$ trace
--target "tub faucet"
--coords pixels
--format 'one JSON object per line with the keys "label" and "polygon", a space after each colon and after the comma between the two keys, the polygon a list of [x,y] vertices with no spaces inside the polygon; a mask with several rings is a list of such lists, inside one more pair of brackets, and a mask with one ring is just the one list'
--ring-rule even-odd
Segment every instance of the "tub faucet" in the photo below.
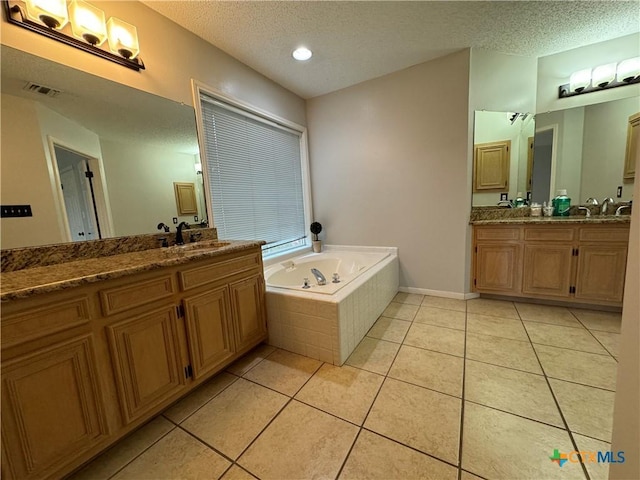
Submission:
{"label": "tub faucet", "polygon": [[601,210],[600,214],[602,215],[606,215],[608,213],[608,209],[609,205],[613,205],[614,201],[611,197],[610,197],[603,199],[601,206]]}
{"label": "tub faucet", "polygon": [[317,269],[312,267],[311,272],[314,276],[316,279],[318,285],[321,286],[326,285],[326,279],[324,275]]}
{"label": "tub faucet", "polygon": [[184,243],[183,234],[182,229],[183,231],[183,228],[189,229],[190,227],[188,223],[183,221],[177,227],[176,240],[176,244],[179,245],[183,245]]}

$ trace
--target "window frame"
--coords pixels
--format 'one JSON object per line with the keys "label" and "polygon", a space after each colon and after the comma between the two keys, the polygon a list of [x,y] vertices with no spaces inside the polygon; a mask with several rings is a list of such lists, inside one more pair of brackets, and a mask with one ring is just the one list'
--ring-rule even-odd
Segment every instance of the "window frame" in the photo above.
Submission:
{"label": "window frame", "polygon": [[208,162],[206,152],[204,126],[200,96],[203,94],[237,109],[255,119],[276,125],[300,133],[300,154],[302,181],[302,192],[305,229],[304,245],[270,253],[263,248],[262,253],[263,257],[272,259],[311,247],[311,240],[307,230],[312,220],[312,203],[307,128],[303,126],[248,103],[192,78],[192,85],[193,103],[195,111],[200,161],[203,165],[202,172],[204,183],[205,202],[207,213],[207,219],[209,226],[215,227],[215,220],[213,213],[212,194],[209,189]]}

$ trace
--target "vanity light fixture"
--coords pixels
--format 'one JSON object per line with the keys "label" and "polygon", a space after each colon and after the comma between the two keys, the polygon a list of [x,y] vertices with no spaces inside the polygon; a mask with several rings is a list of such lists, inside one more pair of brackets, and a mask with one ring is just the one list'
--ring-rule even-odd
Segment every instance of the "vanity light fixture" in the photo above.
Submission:
{"label": "vanity light fixture", "polygon": [[72,31],[75,37],[86,40],[89,44],[99,46],[105,41],[107,34],[105,24],[105,16],[103,11],[80,0],[72,0],[69,6],[69,11],[71,18]]}
{"label": "vanity light fixture", "polygon": [[603,90],[628,85],[640,83],[640,56],[618,62],[598,66],[592,69],[585,69],[572,73],[569,80],[569,84],[559,86],[559,93],[558,98],[564,98]]}
{"label": "vanity light fixture", "polygon": [[[9,23],[26,29],[137,71],[144,70],[145,66],[139,56],[139,44],[135,27],[114,17],[105,22],[105,15],[103,11],[82,0],[72,0],[67,10],[66,0],[1,0],[6,18]],[[109,38],[109,47],[100,46]]]}
{"label": "vanity light fixture", "polygon": [[294,50],[292,54],[293,58],[299,61],[305,61],[311,58],[312,56],[312,51],[308,49],[305,47],[300,47],[295,50]]}

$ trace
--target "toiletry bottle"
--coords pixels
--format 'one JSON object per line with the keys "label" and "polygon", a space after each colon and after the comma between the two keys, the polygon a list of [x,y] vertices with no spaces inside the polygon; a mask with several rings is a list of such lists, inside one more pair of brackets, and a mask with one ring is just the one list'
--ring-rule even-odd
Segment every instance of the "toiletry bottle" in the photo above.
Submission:
{"label": "toiletry bottle", "polygon": [[570,199],[567,195],[566,189],[562,189],[557,191],[557,195],[554,200],[555,204],[554,215],[561,216],[569,216],[570,210]]}
{"label": "toiletry bottle", "polygon": [[523,196],[522,192],[518,192],[515,201],[515,207],[523,207],[525,204],[525,200]]}

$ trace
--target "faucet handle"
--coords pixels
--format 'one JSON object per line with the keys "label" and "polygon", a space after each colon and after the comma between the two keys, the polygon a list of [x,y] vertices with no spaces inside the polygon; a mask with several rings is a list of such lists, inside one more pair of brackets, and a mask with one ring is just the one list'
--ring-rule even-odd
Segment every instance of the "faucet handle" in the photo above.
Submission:
{"label": "faucet handle", "polygon": [[168,247],[169,245],[166,237],[160,237],[156,239],[158,240],[156,241],[161,242],[161,247],[164,248]]}
{"label": "faucet handle", "polygon": [[312,287],[310,286],[309,282],[309,278],[307,277],[306,276],[303,280],[303,284],[302,288],[304,289],[308,289]]}

